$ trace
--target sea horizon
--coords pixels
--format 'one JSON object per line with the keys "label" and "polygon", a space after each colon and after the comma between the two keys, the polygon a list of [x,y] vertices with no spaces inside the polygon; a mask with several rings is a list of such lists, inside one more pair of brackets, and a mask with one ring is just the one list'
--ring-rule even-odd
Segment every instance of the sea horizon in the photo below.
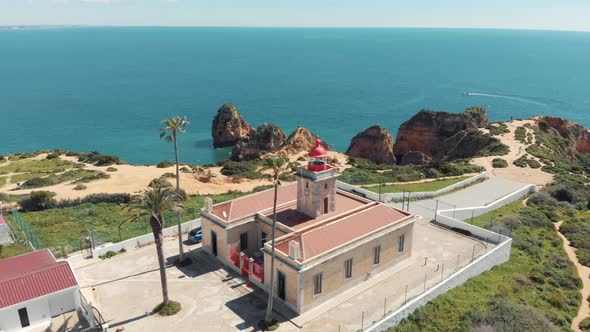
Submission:
{"label": "sea horizon", "polygon": [[0,134],[0,154],[60,148],[77,151],[97,151],[115,155],[132,164],[152,164],[173,158],[171,146],[158,139],[159,120],[177,115],[186,115],[192,123],[180,138],[181,161],[203,164],[229,157],[229,149],[213,150],[210,124],[218,108],[225,102],[233,102],[247,122],[256,127],[263,123],[276,123],[288,134],[298,126],[308,128],[341,152],[345,151],[351,138],[371,125],[379,124],[395,135],[397,128],[422,108],[458,113],[471,106],[486,105],[491,122],[542,115],[561,116],[590,127],[590,102],[585,96],[590,85],[590,70],[585,63],[590,51],[590,35],[582,31],[487,29],[474,28],[314,27],[81,26],[59,28],[19,29],[19,34],[6,33],[11,29],[1,29],[0,44],[6,47],[0,69],[7,79],[0,83],[0,115],[5,126]]}

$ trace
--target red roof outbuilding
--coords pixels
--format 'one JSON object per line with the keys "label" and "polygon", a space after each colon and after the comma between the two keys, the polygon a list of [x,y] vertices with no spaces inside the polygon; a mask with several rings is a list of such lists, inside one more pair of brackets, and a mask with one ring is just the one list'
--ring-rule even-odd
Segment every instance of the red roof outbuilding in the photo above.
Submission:
{"label": "red roof outbuilding", "polygon": [[64,261],[57,262],[51,253],[48,249],[44,249],[38,251],[0,260],[0,309],[43,296],[73,287],[78,285],[76,278],[69,264]]}

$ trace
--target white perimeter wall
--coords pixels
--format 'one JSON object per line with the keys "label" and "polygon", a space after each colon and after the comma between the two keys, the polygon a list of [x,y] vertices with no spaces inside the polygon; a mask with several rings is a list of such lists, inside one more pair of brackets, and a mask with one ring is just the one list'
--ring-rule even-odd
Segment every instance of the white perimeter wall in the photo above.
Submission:
{"label": "white perimeter wall", "polygon": [[[42,327],[49,326],[51,318],[64,313],[77,310],[80,303],[79,290],[79,285],[71,288],[8,307],[0,309],[0,331],[5,332],[34,330]],[[23,329],[21,326],[18,310],[26,307],[27,309],[30,325]]]}
{"label": "white perimeter wall", "polygon": [[[438,296],[452,289],[461,285],[470,279],[492,268],[509,260],[512,241],[512,239],[508,237],[461,221],[472,217],[481,215],[497,209],[524,197],[527,195],[536,191],[535,185],[528,185],[485,206],[458,209],[456,210],[439,210],[436,216],[436,221],[450,228],[458,228],[470,231],[475,236],[481,239],[485,239],[489,242],[498,244],[496,247],[456,272],[449,277],[419,296],[410,300],[400,308],[386,316],[383,320],[376,322],[364,331],[384,331],[396,325],[420,307],[423,306]],[[451,216],[455,215],[455,219]]]}
{"label": "white perimeter wall", "polygon": [[[97,247],[92,253],[93,258],[97,258],[100,256],[104,255],[109,251],[117,252],[123,249],[127,250],[139,247],[144,245],[154,243],[154,237],[152,233],[149,233],[144,235],[115,243],[106,243]],[[200,218],[181,224],[181,231],[183,234],[200,225]],[[163,237],[178,235],[177,225],[163,229]],[[73,257],[74,262],[79,257]]]}

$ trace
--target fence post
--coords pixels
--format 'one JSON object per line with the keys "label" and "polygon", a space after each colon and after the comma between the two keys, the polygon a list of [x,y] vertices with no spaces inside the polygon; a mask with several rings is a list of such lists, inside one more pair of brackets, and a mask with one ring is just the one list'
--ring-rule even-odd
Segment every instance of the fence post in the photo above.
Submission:
{"label": "fence post", "polygon": [[436,202],[435,211],[434,220],[436,223],[437,219],[437,214],[439,201],[437,198]]}
{"label": "fence post", "polygon": [[364,329],[364,311],[362,311],[361,326],[361,331],[365,330]]}
{"label": "fence post", "polygon": [[441,269],[441,281],[443,280],[444,276],[444,264],[443,262]]}
{"label": "fence post", "polygon": [[458,255],[457,262],[457,270],[459,268],[460,256],[461,255]]}
{"label": "fence post", "polygon": [[474,210],[472,210],[471,222],[469,223],[473,224],[474,214]]}
{"label": "fence post", "polygon": [[383,318],[385,318],[386,314],[386,303],[387,305],[386,297],[384,297],[384,309]]}
{"label": "fence post", "polygon": [[472,248],[472,257],[471,261],[473,261],[474,260],[475,248],[476,245],[474,244]]}
{"label": "fence post", "polygon": [[408,303],[407,302],[407,296],[408,286],[406,283],[405,291],[404,304]]}
{"label": "fence post", "polygon": [[427,264],[427,258],[429,257],[425,257],[424,266],[428,265]]}
{"label": "fence post", "polygon": [[426,288],[427,274],[426,272],[424,280],[424,291],[422,292],[425,292]]}

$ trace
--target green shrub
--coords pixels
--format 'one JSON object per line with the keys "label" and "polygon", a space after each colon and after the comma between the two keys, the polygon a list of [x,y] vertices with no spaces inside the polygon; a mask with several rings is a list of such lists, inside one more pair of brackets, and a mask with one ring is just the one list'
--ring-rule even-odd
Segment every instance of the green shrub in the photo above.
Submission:
{"label": "green shrub", "polygon": [[587,317],[579,323],[579,328],[583,331],[585,332],[590,331],[590,317]]}
{"label": "green shrub", "polygon": [[50,160],[52,159],[59,158],[59,154],[55,153],[49,153],[46,157],[46,159]]}
{"label": "green shrub", "polygon": [[87,189],[87,186],[86,186],[82,184],[78,184],[72,189],[77,190],[83,190]]}
{"label": "green shrub", "polygon": [[515,131],[515,139],[520,142],[526,144],[527,142],[526,133],[527,135],[526,129],[523,127],[517,127]]}
{"label": "green shrub", "polygon": [[496,124],[494,123],[490,123],[487,128],[492,136],[500,135],[505,134],[510,132],[508,129],[507,125],[503,123]]}
{"label": "green shrub", "polygon": [[56,195],[55,193],[47,191],[32,191],[30,194],[20,199],[18,202],[19,205],[23,211],[39,211],[55,207],[56,203],[54,198]]}
{"label": "green shrub", "polygon": [[259,179],[263,176],[257,171],[257,167],[256,163],[250,162],[242,162],[228,161],[224,161],[223,166],[220,172],[224,175],[236,178]]}
{"label": "green shrub", "polygon": [[161,177],[159,178],[158,178],[151,180],[148,186],[154,188],[168,188],[173,186],[169,181],[162,177]]}
{"label": "green shrub", "polygon": [[175,163],[167,161],[161,161],[155,166],[158,168],[166,168],[170,167],[175,166]]}
{"label": "green shrub", "polygon": [[479,156],[485,157],[492,156],[502,156],[506,155],[510,152],[510,148],[506,145],[504,144],[500,141],[494,138],[494,141],[485,147],[478,155]]}
{"label": "green shrub", "polygon": [[176,175],[174,173],[168,172],[166,173],[165,173],[160,177],[165,178],[176,178]]}
{"label": "green shrub", "polygon": [[508,166],[508,165],[507,161],[501,158],[496,158],[492,160],[492,167],[497,168],[507,168]]}
{"label": "green shrub", "polygon": [[106,155],[100,153],[96,151],[93,151],[89,153],[83,153],[77,154],[79,162],[87,163],[89,164],[93,164],[97,166],[107,166],[115,164],[123,164],[124,162],[116,156]]}
{"label": "green shrub", "polygon": [[104,255],[100,256],[99,257],[99,258],[105,260],[103,259],[107,259],[115,256],[119,254],[118,252],[110,251],[111,250],[107,251]]}
{"label": "green shrub", "polygon": [[105,169],[107,170],[105,171],[110,172],[116,172],[118,169],[114,167],[109,167]]}

